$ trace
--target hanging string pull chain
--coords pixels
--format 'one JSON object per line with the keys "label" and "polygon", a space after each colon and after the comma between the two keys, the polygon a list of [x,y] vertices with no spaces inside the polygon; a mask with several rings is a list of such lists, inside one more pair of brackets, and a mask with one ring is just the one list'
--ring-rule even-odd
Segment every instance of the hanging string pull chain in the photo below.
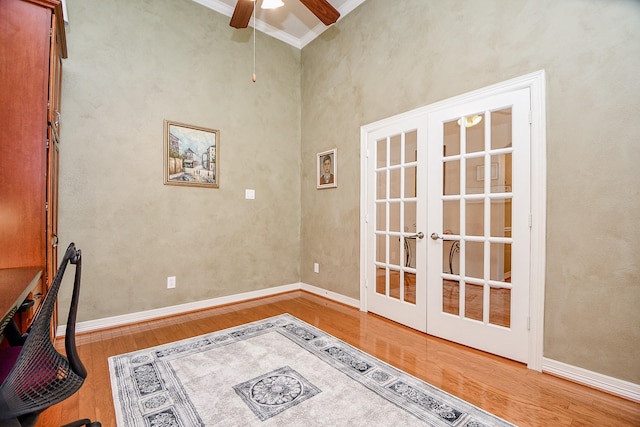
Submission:
{"label": "hanging string pull chain", "polygon": [[253,71],[252,80],[255,84],[256,80],[256,71],[255,73],[256,65],[256,6],[257,0],[254,0],[253,22]]}

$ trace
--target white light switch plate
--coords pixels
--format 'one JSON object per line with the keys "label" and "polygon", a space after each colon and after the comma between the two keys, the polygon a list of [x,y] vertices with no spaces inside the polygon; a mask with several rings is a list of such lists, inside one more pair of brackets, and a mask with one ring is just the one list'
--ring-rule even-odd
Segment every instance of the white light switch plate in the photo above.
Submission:
{"label": "white light switch plate", "polygon": [[245,199],[250,200],[256,199],[255,198],[255,190],[253,189],[245,189]]}

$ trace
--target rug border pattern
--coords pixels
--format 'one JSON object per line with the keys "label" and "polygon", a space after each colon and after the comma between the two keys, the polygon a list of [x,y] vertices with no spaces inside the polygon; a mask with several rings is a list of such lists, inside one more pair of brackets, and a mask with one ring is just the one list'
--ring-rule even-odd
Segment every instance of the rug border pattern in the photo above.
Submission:
{"label": "rug border pattern", "polygon": [[[210,349],[233,344],[256,336],[275,332],[287,338],[352,379],[396,406],[412,414],[418,419],[432,426],[471,427],[490,426],[505,427],[514,425],[394,367],[289,314],[283,314],[258,321],[167,344],[110,357],[109,364],[117,423],[119,426],[136,427],[148,427],[159,424],[160,417],[174,417],[170,421],[179,427],[205,426],[181,385],[169,361]],[[150,387],[157,386],[157,391],[143,397],[134,384],[142,380],[132,375],[132,369],[146,364],[152,364],[158,377],[158,384],[143,383]],[[136,390],[135,393],[123,393],[122,388]],[[144,377],[148,382],[154,379]]]}

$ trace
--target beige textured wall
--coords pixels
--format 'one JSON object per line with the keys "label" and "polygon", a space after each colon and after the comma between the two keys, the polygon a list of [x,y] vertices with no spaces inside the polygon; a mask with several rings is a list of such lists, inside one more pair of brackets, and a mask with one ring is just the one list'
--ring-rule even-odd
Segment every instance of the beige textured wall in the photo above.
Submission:
{"label": "beige textured wall", "polygon": [[[359,126],[477,88],[541,69],[547,70],[548,146],[548,224],[545,356],[640,384],[637,356],[640,351],[640,247],[638,171],[640,128],[633,120],[640,115],[640,40],[640,3],[635,0],[486,0],[478,3],[465,0],[369,0],[300,52],[258,33],[258,84],[251,83],[251,33],[228,28],[228,19],[189,0],[69,0],[68,57],[64,64],[60,190],[60,244],[75,240],[85,257],[80,321],[91,320],[302,281],[355,298],[359,297]],[[166,119],[221,129],[221,188],[217,190],[162,185],[162,121]],[[339,188],[315,190],[315,153],[338,147]],[[167,291],[165,284],[168,275],[177,275],[178,288]],[[256,188],[256,201],[244,201],[244,188]],[[68,307],[68,287],[61,292],[61,313]],[[313,273],[313,262],[320,263],[320,274]]]}
{"label": "beige textured wall", "polygon": [[[189,0],[69,0],[68,59],[64,61],[59,225],[61,246],[74,240],[84,253],[83,284],[79,321],[86,321],[299,282],[300,234],[300,76],[300,50],[258,33],[257,83],[252,83],[252,39],[250,30],[232,30],[226,17]],[[163,186],[163,119],[221,130],[219,189]],[[177,276],[177,289],[166,290],[166,276]],[[244,200],[244,189],[256,189],[256,200]],[[67,309],[69,287],[61,296],[61,313]]]}
{"label": "beige textured wall", "polygon": [[[640,261],[640,192],[640,128],[635,121],[640,115],[640,2],[633,0],[487,0],[474,2],[466,0],[369,0],[302,50],[302,240],[301,281],[355,298],[359,297],[359,128],[364,124],[541,69],[547,71],[548,203],[544,356],[549,358],[640,384]],[[338,147],[339,187],[333,190],[315,190],[315,153]],[[320,263],[320,274],[313,273],[313,262]]]}

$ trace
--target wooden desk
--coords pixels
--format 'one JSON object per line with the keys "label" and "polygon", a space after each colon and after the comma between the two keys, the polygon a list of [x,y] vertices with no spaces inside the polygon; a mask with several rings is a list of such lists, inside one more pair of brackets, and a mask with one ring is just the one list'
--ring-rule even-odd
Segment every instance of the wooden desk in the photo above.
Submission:
{"label": "wooden desk", "polygon": [[29,267],[23,268],[0,269],[0,312],[2,315],[2,321],[0,324],[4,328],[6,317],[19,307],[28,296],[40,282],[43,271],[41,267]]}

